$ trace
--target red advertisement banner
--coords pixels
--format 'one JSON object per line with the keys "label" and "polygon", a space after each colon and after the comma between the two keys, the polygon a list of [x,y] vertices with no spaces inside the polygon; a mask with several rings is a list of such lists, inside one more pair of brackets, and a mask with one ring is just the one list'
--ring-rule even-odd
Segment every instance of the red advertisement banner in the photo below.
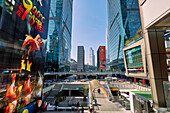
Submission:
{"label": "red advertisement banner", "polygon": [[105,46],[100,46],[100,69],[106,69],[106,57]]}

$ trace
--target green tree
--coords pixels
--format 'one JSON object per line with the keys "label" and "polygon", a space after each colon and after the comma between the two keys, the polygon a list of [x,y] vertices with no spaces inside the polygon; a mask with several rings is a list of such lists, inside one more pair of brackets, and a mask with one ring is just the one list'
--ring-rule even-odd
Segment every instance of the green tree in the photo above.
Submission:
{"label": "green tree", "polygon": [[89,89],[87,85],[83,85],[85,86],[81,87],[82,90],[80,91],[82,95],[87,97],[87,94]]}
{"label": "green tree", "polygon": [[131,39],[126,40],[125,45],[126,46],[131,42],[134,40],[139,39],[137,38],[142,37],[143,34],[141,26],[136,33],[135,37]]}

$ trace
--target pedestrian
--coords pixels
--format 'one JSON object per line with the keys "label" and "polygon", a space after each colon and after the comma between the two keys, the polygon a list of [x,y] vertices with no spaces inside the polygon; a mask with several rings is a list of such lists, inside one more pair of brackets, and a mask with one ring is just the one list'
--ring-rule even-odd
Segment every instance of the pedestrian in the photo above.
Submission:
{"label": "pedestrian", "polygon": [[82,107],[82,113],[84,113],[84,107]]}
{"label": "pedestrian", "polygon": [[43,105],[43,111],[46,111],[47,107],[47,102],[45,101]]}
{"label": "pedestrian", "polygon": [[77,110],[79,113],[79,107],[80,105],[78,100],[77,105]]}
{"label": "pedestrian", "polygon": [[100,89],[98,89],[98,93],[100,94]]}

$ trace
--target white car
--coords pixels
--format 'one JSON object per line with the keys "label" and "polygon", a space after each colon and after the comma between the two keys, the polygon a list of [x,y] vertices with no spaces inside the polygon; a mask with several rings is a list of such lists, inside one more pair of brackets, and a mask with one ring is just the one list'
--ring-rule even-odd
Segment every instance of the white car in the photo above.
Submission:
{"label": "white car", "polygon": [[75,82],[75,80],[74,79],[70,79],[70,82]]}
{"label": "white car", "polygon": [[65,79],[64,82],[69,82],[69,79]]}
{"label": "white car", "polygon": [[90,80],[88,79],[84,79],[80,80],[80,82],[86,82]]}

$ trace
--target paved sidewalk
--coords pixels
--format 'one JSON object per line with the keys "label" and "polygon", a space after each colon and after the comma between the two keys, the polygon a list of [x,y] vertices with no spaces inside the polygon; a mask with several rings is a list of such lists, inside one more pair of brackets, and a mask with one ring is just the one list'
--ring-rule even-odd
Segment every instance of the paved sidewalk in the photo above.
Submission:
{"label": "paved sidewalk", "polygon": [[97,101],[97,106],[94,107],[94,108],[96,112],[97,113],[131,113],[131,111],[129,110],[125,110],[125,108],[123,108],[118,102],[114,102],[108,101],[110,100],[106,97],[105,96],[103,92],[102,93],[102,90],[100,94],[97,93],[97,89],[96,89],[94,94],[95,98]]}

